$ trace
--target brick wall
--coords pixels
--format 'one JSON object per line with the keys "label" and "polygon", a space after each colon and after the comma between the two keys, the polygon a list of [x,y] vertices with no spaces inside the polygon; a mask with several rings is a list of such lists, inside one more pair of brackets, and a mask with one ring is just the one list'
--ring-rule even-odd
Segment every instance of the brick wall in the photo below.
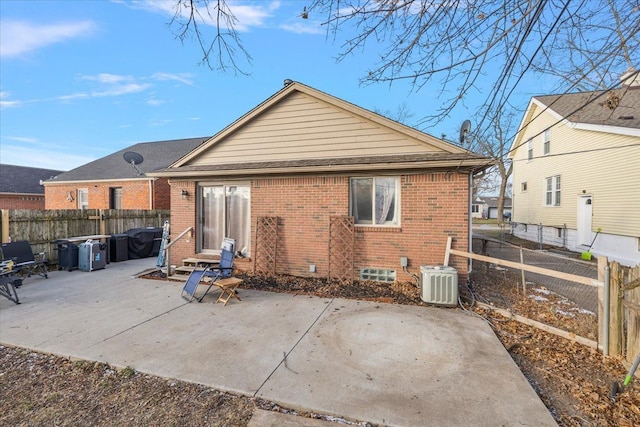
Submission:
{"label": "brick wall", "polygon": [[[399,281],[410,281],[412,277],[400,268],[400,256],[409,258],[409,272],[419,274],[420,265],[439,265],[443,263],[447,238],[452,235],[455,249],[468,250],[468,175],[459,173],[436,173],[401,176],[401,223],[399,227],[356,227],[355,246],[355,277],[359,276],[359,269],[363,267],[390,269],[396,270]],[[328,273],[328,227],[330,215],[349,215],[349,177],[331,177],[260,178],[252,181],[251,192],[252,254],[255,249],[255,224],[258,216],[279,216],[278,255],[277,262],[279,274],[325,277]],[[196,255],[196,236],[198,232],[196,225],[195,206],[196,183],[192,181],[173,181],[171,186],[172,200],[172,237],[192,225],[195,229],[194,237],[190,242],[180,241],[172,248],[172,264],[180,264],[182,258]],[[467,260],[454,256],[451,263],[463,278],[467,270]],[[237,260],[240,268],[251,269],[254,263],[250,260]],[[190,195],[186,200],[180,197],[181,189],[186,189]],[[309,264],[315,264],[317,273],[309,273]]]}
{"label": "brick wall", "polygon": [[153,184],[153,209],[170,209],[171,203],[170,186],[166,178],[160,178],[155,180]]}
{"label": "brick wall", "polygon": [[[198,230],[196,226],[196,183],[193,181],[169,181],[170,187],[171,203],[170,239],[172,241],[180,234],[189,227],[194,227],[191,239],[185,237],[173,244],[170,249],[170,259],[169,261],[171,265],[182,265],[182,259],[190,257],[196,256],[196,238]],[[180,196],[183,189],[187,191],[189,195],[185,197]]]}
{"label": "brick wall", "polygon": [[0,209],[23,209],[36,210],[45,208],[45,202],[44,195],[39,195],[35,194],[31,195],[25,194],[2,194],[0,197]]}
{"label": "brick wall", "polygon": [[[45,209],[77,209],[77,190],[83,188],[88,190],[88,209],[110,209],[110,188],[122,187],[121,209],[170,209],[169,192],[169,187],[166,179],[160,179],[152,182],[150,187],[150,180],[102,182],[81,184],[46,184],[45,189]],[[151,200],[152,193],[154,205],[150,206]]]}

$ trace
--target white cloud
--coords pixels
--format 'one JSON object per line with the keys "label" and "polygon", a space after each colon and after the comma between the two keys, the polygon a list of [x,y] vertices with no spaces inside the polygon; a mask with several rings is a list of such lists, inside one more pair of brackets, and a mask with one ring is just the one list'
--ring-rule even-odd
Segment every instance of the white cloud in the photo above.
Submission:
{"label": "white cloud", "polygon": [[[268,18],[272,17],[281,5],[280,1],[263,2],[247,1],[227,1],[227,5],[237,20],[234,24],[237,31],[247,31],[254,27],[263,27]],[[129,2],[119,2],[128,7],[144,10],[151,12],[163,14],[172,18],[176,15],[176,6],[177,2],[174,0],[140,0]],[[209,11],[204,7],[196,7],[198,20],[212,26],[216,26],[216,13],[215,6],[218,2],[210,1]],[[188,8],[181,9],[181,19],[187,19]]]}
{"label": "white cloud", "polygon": [[29,143],[34,144],[38,142],[37,138],[29,137],[9,136],[5,136],[4,139],[8,139],[8,140],[26,143]]}
{"label": "white cloud", "polygon": [[42,25],[24,21],[17,21],[5,20],[0,23],[0,57],[14,57],[23,55],[37,50],[44,47],[70,39],[88,36],[94,31],[96,27],[94,23],[90,21],[84,21]]}
{"label": "white cloud", "polygon": [[165,126],[166,125],[172,122],[172,120],[170,119],[153,119],[149,121],[149,125],[153,127]]}
{"label": "white cloud", "polygon": [[166,101],[155,99],[151,99],[146,101],[146,104],[152,106],[159,106],[164,104],[165,102]]}
{"label": "white cloud", "polygon": [[124,82],[128,82],[134,80],[132,76],[117,75],[113,74],[105,73],[101,73],[97,75],[84,75],[80,78],[84,80],[95,81],[100,83],[109,84],[114,84]]}
{"label": "white cloud", "polygon": [[297,22],[293,24],[283,24],[279,27],[286,31],[291,32],[297,34],[326,34],[326,29],[321,28],[320,24],[316,25],[308,25],[312,23]]}
{"label": "white cloud", "polygon": [[150,78],[160,81],[177,81],[187,85],[193,85],[193,81],[190,78],[193,76],[189,73],[182,73],[174,74],[176,73],[155,72]]}
{"label": "white cloud", "polygon": [[69,170],[94,160],[97,157],[91,157],[74,153],[67,153],[58,149],[52,150],[51,148],[55,144],[38,144],[34,147],[21,145],[16,145],[4,143],[0,145],[0,157],[3,163],[9,164],[60,170]]}
{"label": "white cloud", "polygon": [[22,104],[22,102],[18,101],[10,101],[0,100],[0,109],[4,109],[9,108],[16,107]]}
{"label": "white cloud", "polygon": [[153,86],[148,83],[129,83],[127,84],[119,85],[115,85],[105,90],[93,92],[90,94],[94,97],[119,96],[133,93],[137,93],[142,92]]}
{"label": "white cloud", "polygon": [[[140,93],[152,87],[152,84],[148,83],[143,83],[137,82],[133,76],[125,75],[120,75],[105,73],[101,73],[96,75],[84,75],[80,77],[83,80],[95,82],[102,86],[101,88],[90,92],[87,96],[96,97],[119,96],[134,93]],[[62,96],[58,99],[70,99],[67,97],[80,97],[81,94]]]}

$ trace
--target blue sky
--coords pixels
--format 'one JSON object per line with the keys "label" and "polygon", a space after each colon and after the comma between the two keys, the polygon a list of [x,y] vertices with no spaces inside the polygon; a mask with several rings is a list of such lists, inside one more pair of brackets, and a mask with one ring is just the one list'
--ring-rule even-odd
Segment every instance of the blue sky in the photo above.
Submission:
{"label": "blue sky", "polygon": [[[403,104],[412,115],[410,125],[437,109],[436,88],[426,86],[416,93],[405,83],[360,86],[359,79],[376,60],[375,46],[340,63],[336,62],[341,39],[333,39],[320,24],[321,17],[299,18],[306,1],[274,1],[244,2],[235,11],[244,46],[253,58],[252,65],[243,67],[252,74],[248,76],[217,72],[199,64],[201,53],[195,41],[180,42],[169,25],[172,1],[70,1],[0,0],[0,163],[68,170],[136,143],[213,135],[282,88],[284,79],[290,78],[371,110],[394,112]],[[473,99],[469,99],[450,117],[433,127],[420,129],[438,137],[443,133],[454,139],[464,118],[470,118]],[[527,94],[520,102],[524,108],[529,99]]]}

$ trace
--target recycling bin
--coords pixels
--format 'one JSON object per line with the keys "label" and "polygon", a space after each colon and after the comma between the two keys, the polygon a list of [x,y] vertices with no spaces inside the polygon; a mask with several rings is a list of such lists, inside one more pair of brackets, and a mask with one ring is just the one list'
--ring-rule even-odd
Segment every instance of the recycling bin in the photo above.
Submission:
{"label": "recycling bin", "polygon": [[78,268],[82,271],[88,272],[100,269],[104,269],[106,267],[107,255],[107,244],[90,240],[77,246],[78,247]]}

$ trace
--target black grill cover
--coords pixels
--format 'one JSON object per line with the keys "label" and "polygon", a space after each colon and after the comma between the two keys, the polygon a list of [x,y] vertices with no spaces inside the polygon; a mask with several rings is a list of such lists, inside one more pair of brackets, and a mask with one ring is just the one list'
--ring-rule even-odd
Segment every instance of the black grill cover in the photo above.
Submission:
{"label": "black grill cover", "polygon": [[157,256],[158,254],[163,231],[162,228],[156,227],[151,227],[149,228],[139,228],[127,230],[126,233],[128,236],[128,255],[129,259],[137,259]]}

